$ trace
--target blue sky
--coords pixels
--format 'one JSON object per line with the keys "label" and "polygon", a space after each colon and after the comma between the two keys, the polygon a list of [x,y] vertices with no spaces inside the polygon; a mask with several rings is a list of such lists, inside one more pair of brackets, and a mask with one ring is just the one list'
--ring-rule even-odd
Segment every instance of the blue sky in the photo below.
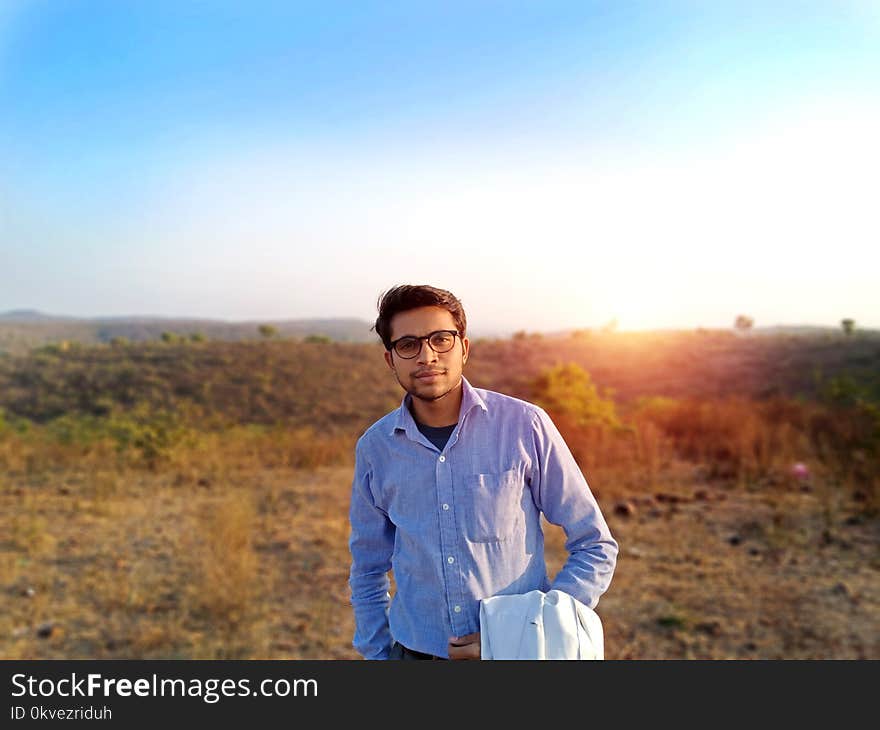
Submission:
{"label": "blue sky", "polygon": [[615,318],[622,328],[730,326],[738,313],[750,314],[758,324],[836,324],[847,315],[863,326],[880,327],[878,219],[875,202],[880,160],[880,6],[867,2],[781,3],[415,2],[375,3],[0,1],[0,311],[22,307],[80,316],[151,314],[246,319],[352,316],[373,319],[377,294],[397,283],[431,283],[452,290],[465,302],[474,331],[600,326]]}

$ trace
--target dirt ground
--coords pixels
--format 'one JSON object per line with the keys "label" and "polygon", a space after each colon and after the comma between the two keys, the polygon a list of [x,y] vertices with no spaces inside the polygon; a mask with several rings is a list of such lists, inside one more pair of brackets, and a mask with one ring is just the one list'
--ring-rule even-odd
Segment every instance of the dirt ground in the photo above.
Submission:
{"label": "dirt ground", "polygon": [[841,499],[818,486],[782,484],[747,487],[713,486],[688,477],[686,466],[675,485],[641,495],[619,498],[602,507],[622,548],[613,582],[597,608],[604,622],[608,659],[875,659],[880,657],[880,523],[862,518],[859,503]]}
{"label": "dirt ground", "polygon": [[[324,467],[314,470],[267,469],[237,473],[64,473],[4,478],[0,483],[0,658],[354,659],[353,622],[349,599],[348,507],[351,467]],[[707,482],[692,465],[680,464],[650,486],[595,489],[621,551],[613,583],[596,609],[604,622],[606,659],[880,659],[880,520],[865,518],[860,503],[819,484],[785,482],[738,486]],[[550,575],[564,563],[562,530],[547,525]]]}

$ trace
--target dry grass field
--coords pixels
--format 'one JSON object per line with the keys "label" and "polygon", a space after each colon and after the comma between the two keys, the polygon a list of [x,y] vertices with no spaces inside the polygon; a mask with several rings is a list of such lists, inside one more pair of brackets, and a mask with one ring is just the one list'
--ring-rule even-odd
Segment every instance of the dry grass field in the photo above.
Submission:
{"label": "dry grass field", "polygon": [[[99,472],[4,484],[0,630],[0,653],[5,658],[204,658],[345,659],[358,657],[350,645],[353,628],[348,589],[347,510],[351,469],[339,467],[255,469],[220,476]],[[607,658],[880,658],[880,562],[877,520],[860,519],[860,503],[837,499],[821,486],[788,481],[746,489],[707,483],[693,468],[682,464],[655,483],[651,492],[596,486],[603,509],[622,548],[616,575],[598,610],[605,625]],[[565,559],[561,529],[548,525],[548,565],[553,575]]]}
{"label": "dry grass field", "polygon": [[[169,435],[137,410],[121,411],[113,404],[112,387],[103,395],[116,431],[85,415],[39,418],[39,405],[72,394],[26,373],[47,372],[43,365],[7,371],[6,420],[0,419],[0,658],[354,659],[349,599],[348,508],[354,442],[361,429],[400,398],[386,378],[373,388],[365,375],[359,387],[371,388],[367,410],[358,412],[350,394],[334,417],[344,428],[308,428],[309,408],[292,402],[286,423],[261,429],[245,423],[208,429],[180,421]],[[880,658],[880,539],[876,407],[869,401],[839,404],[800,399],[659,398],[619,400],[613,409],[574,368],[534,382],[528,395],[549,405],[594,491],[622,548],[616,574],[597,610],[604,622],[607,659],[720,658]],[[547,524],[549,571],[554,575],[565,559],[561,530]],[[474,385],[497,388],[488,359],[468,375]],[[324,372],[302,398],[308,403],[334,402],[333,394],[320,390]],[[256,395],[272,394],[272,381],[260,377]],[[177,388],[149,374],[154,390]],[[16,414],[15,403],[32,408],[31,418]],[[791,470],[797,462],[809,465],[809,474]],[[95,371],[74,364],[79,377]],[[184,368],[185,384],[193,380],[192,368]]]}

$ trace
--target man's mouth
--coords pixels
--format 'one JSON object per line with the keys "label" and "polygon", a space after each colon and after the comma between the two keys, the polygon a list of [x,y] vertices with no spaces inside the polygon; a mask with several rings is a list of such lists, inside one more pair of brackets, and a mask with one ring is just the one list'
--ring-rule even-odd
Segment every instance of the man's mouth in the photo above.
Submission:
{"label": "man's mouth", "polygon": [[428,380],[441,375],[444,373],[441,371],[430,371],[428,372],[420,373],[413,376],[419,379]]}

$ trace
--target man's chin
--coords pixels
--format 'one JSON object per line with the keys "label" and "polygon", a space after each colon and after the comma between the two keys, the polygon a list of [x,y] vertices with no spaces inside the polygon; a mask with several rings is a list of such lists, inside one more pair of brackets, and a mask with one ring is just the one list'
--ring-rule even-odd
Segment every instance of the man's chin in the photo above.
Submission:
{"label": "man's chin", "polygon": [[448,388],[428,387],[423,386],[421,387],[416,386],[409,390],[409,391],[412,396],[420,399],[430,401],[437,400],[447,395],[452,390]]}
{"label": "man's chin", "polygon": [[413,378],[413,385],[408,391],[412,396],[427,401],[433,401],[438,400],[446,396],[454,390],[454,386],[451,385],[447,374],[429,382],[420,382],[418,378]]}

